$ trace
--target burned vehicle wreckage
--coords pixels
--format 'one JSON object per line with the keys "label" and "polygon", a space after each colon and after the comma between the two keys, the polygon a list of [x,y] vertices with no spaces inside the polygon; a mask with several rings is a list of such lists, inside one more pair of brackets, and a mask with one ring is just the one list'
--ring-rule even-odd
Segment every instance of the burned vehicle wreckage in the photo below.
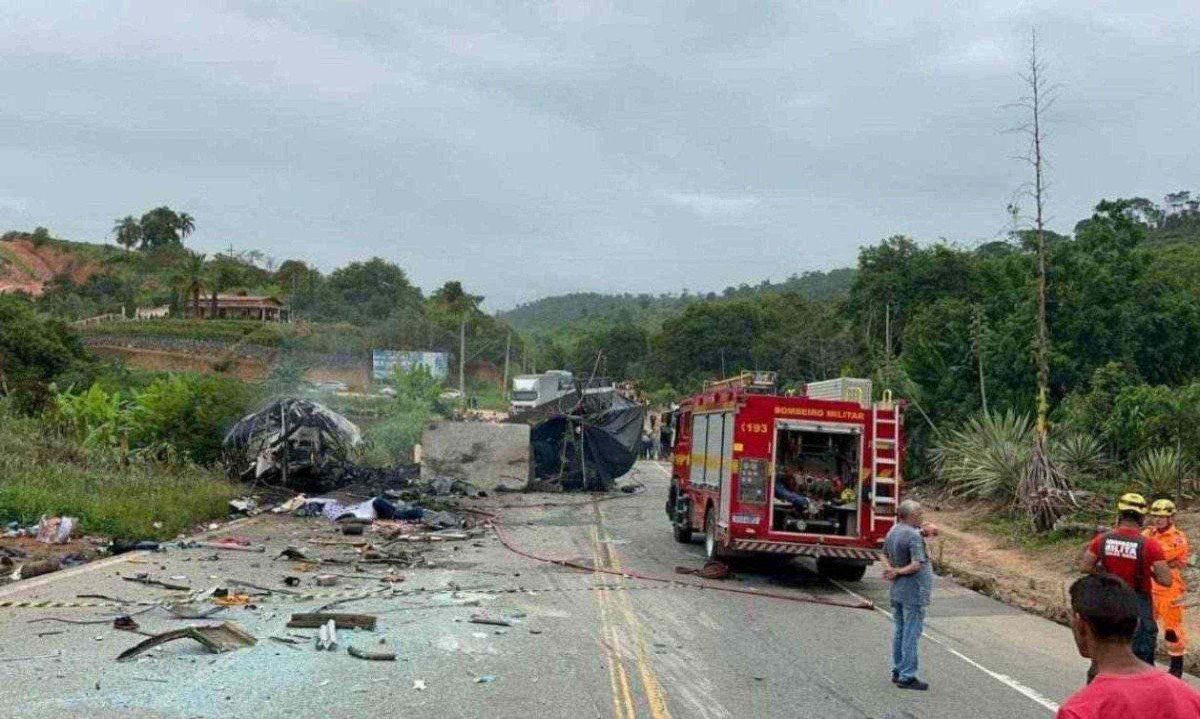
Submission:
{"label": "burned vehicle wreckage", "polygon": [[259,411],[245,417],[232,427],[223,441],[223,459],[227,474],[234,479],[253,480],[303,489],[321,491],[342,485],[354,477],[358,469],[351,461],[351,454],[362,442],[362,435],[357,426],[341,415],[314,401],[295,398],[280,398]]}
{"label": "burned vehicle wreckage", "polygon": [[531,460],[529,489],[557,491],[612,491],[617,480],[628,472],[636,461],[645,412],[645,408],[614,392],[587,392],[578,390],[534,410],[514,415],[513,420],[531,425]]}

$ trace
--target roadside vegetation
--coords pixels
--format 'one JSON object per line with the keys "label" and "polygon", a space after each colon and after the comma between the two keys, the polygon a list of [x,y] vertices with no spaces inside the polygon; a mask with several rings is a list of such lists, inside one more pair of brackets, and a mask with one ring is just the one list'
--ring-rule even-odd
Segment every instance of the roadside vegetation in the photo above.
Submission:
{"label": "roadside vegetation", "polygon": [[[78,255],[80,264],[100,268],[95,274],[66,273],[47,284],[40,298],[0,302],[0,389],[13,411],[65,425],[70,412],[114,411],[114,423],[76,422],[76,442],[94,445],[116,442],[123,452],[204,464],[212,458],[212,447],[195,446],[169,417],[213,411],[211,426],[224,422],[224,398],[247,410],[264,397],[301,387],[306,357],[314,353],[348,354],[365,361],[371,347],[456,352],[461,331],[468,348],[468,391],[484,409],[505,405],[497,380],[509,345],[510,374],[556,368],[632,381],[655,403],[665,404],[693,391],[706,379],[752,369],[777,369],[784,390],[838,375],[866,376],[908,401],[908,480],[936,485],[995,506],[1021,523],[1021,482],[1036,464],[1073,489],[1063,522],[1083,524],[1116,493],[1132,488],[1185,501],[1200,492],[1195,480],[1200,451],[1200,202],[1182,190],[1158,203],[1139,197],[1101,201],[1068,232],[1014,230],[1001,240],[925,244],[899,234],[861,249],[856,267],[731,288],[719,294],[571,295],[531,303],[497,317],[481,309],[482,298],[452,280],[425,296],[400,267],[376,257],[325,273],[296,260],[279,261],[252,251],[199,255],[184,248],[184,212],[158,213],[154,242],[146,243],[125,219],[113,226],[124,247],[69,244],[42,230],[4,236]],[[293,309],[294,324],[169,319],[79,328],[86,337],[171,338],[271,347],[272,375],[244,392],[219,383],[115,375],[87,356],[78,334],[60,321],[128,307],[168,305],[174,316],[217,292],[276,295]],[[423,424],[438,413],[438,390],[399,382],[397,398],[332,398],[367,429],[370,462],[407,461]],[[1045,250],[1047,341],[1038,342],[1038,250]],[[5,319],[18,315],[44,323],[21,340]],[[151,398],[158,408],[157,430],[145,430]],[[1046,372],[1040,372],[1036,345],[1044,348]],[[1044,440],[1038,411],[1046,411]]]}
{"label": "roadside vegetation", "polygon": [[226,481],[218,468],[206,468],[190,462],[164,461],[135,456],[119,462],[109,452],[86,449],[75,437],[48,430],[45,420],[19,415],[7,400],[0,400],[0,522],[18,521],[24,526],[35,523],[42,515],[62,515],[79,517],[83,533],[130,539],[166,539],[191,530],[201,522],[228,516],[227,501],[238,495],[240,487]]}

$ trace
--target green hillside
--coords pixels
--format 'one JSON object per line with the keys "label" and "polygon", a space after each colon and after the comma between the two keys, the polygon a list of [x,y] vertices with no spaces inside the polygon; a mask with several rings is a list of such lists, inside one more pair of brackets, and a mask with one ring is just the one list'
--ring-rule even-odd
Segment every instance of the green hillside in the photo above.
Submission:
{"label": "green hillside", "polygon": [[575,328],[617,323],[637,325],[648,330],[657,330],[666,319],[680,315],[689,305],[695,302],[760,296],[766,294],[792,292],[809,299],[830,299],[847,293],[854,282],[856,269],[840,268],[824,272],[814,271],[792,276],[778,284],[765,281],[755,285],[745,284],[727,287],[721,293],[691,294],[631,294],[573,293],[549,297],[522,304],[512,310],[500,313],[500,318],[519,331],[531,335],[556,335]]}

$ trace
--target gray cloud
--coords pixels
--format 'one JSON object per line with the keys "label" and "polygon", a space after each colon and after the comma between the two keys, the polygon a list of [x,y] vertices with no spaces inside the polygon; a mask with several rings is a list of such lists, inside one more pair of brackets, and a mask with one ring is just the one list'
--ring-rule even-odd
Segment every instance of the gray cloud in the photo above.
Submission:
{"label": "gray cloud", "polygon": [[1035,24],[1060,95],[1050,119],[1051,212],[1058,229],[1067,229],[1103,196],[1162,193],[1199,184],[1200,9],[1188,2],[1096,3],[1085,0],[1033,3],[816,4],[743,2],[650,5],[616,2],[485,3],[474,9],[415,3],[232,2],[200,4],[102,2],[46,4],[13,0],[0,11],[0,228],[46,225],[63,236],[101,241],[115,217],[167,202],[198,217],[197,247],[256,247],[278,257],[301,256],[326,268],[375,254],[396,261],[428,290],[447,279],[463,279],[496,309],[544,294],[575,290],[640,291],[702,290],[854,262],[858,247],[897,232],[968,242],[992,238],[1006,227],[1005,207],[1025,179],[1020,138],[1003,132],[1021,120],[1007,105],[1022,94],[1019,73]]}

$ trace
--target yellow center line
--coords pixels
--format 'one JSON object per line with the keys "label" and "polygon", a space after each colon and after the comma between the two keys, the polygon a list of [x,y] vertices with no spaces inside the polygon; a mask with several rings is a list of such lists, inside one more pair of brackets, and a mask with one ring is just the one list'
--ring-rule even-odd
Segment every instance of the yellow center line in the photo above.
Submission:
{"label": "yellow center line", "polygon": [[[636,715],[628,675],[619,654],[619,643],[617,634],[609,615],[609,603],[608,590],[602,588],[595,592],[600,611],[600,644],[607,660],[613,704],[613,716],[617,719],[634,719]],[[592,526],[590,539],[593,566],[601,566],[599,537],[596,528]],[[604,574],[593,574],[593,584],[599,586],[605,583]]]}
{"label": "yellow center line", "polygon": [[[641,624],[634,611],[628,593],[621,592],[613,598],[613,604],[620,611],[631,634],[636,654],[636,662],[651,715],[655,719],[672,719],[667,706],[665,694],[657,677],[647,658],[647,653]],[[619,556],[612,544],[606,545],[609,568],[622,571]],[[596,506],[602,525],[604,520],[603,510]],[[596,530],[592,528],[593,541],[598,541]]]}

